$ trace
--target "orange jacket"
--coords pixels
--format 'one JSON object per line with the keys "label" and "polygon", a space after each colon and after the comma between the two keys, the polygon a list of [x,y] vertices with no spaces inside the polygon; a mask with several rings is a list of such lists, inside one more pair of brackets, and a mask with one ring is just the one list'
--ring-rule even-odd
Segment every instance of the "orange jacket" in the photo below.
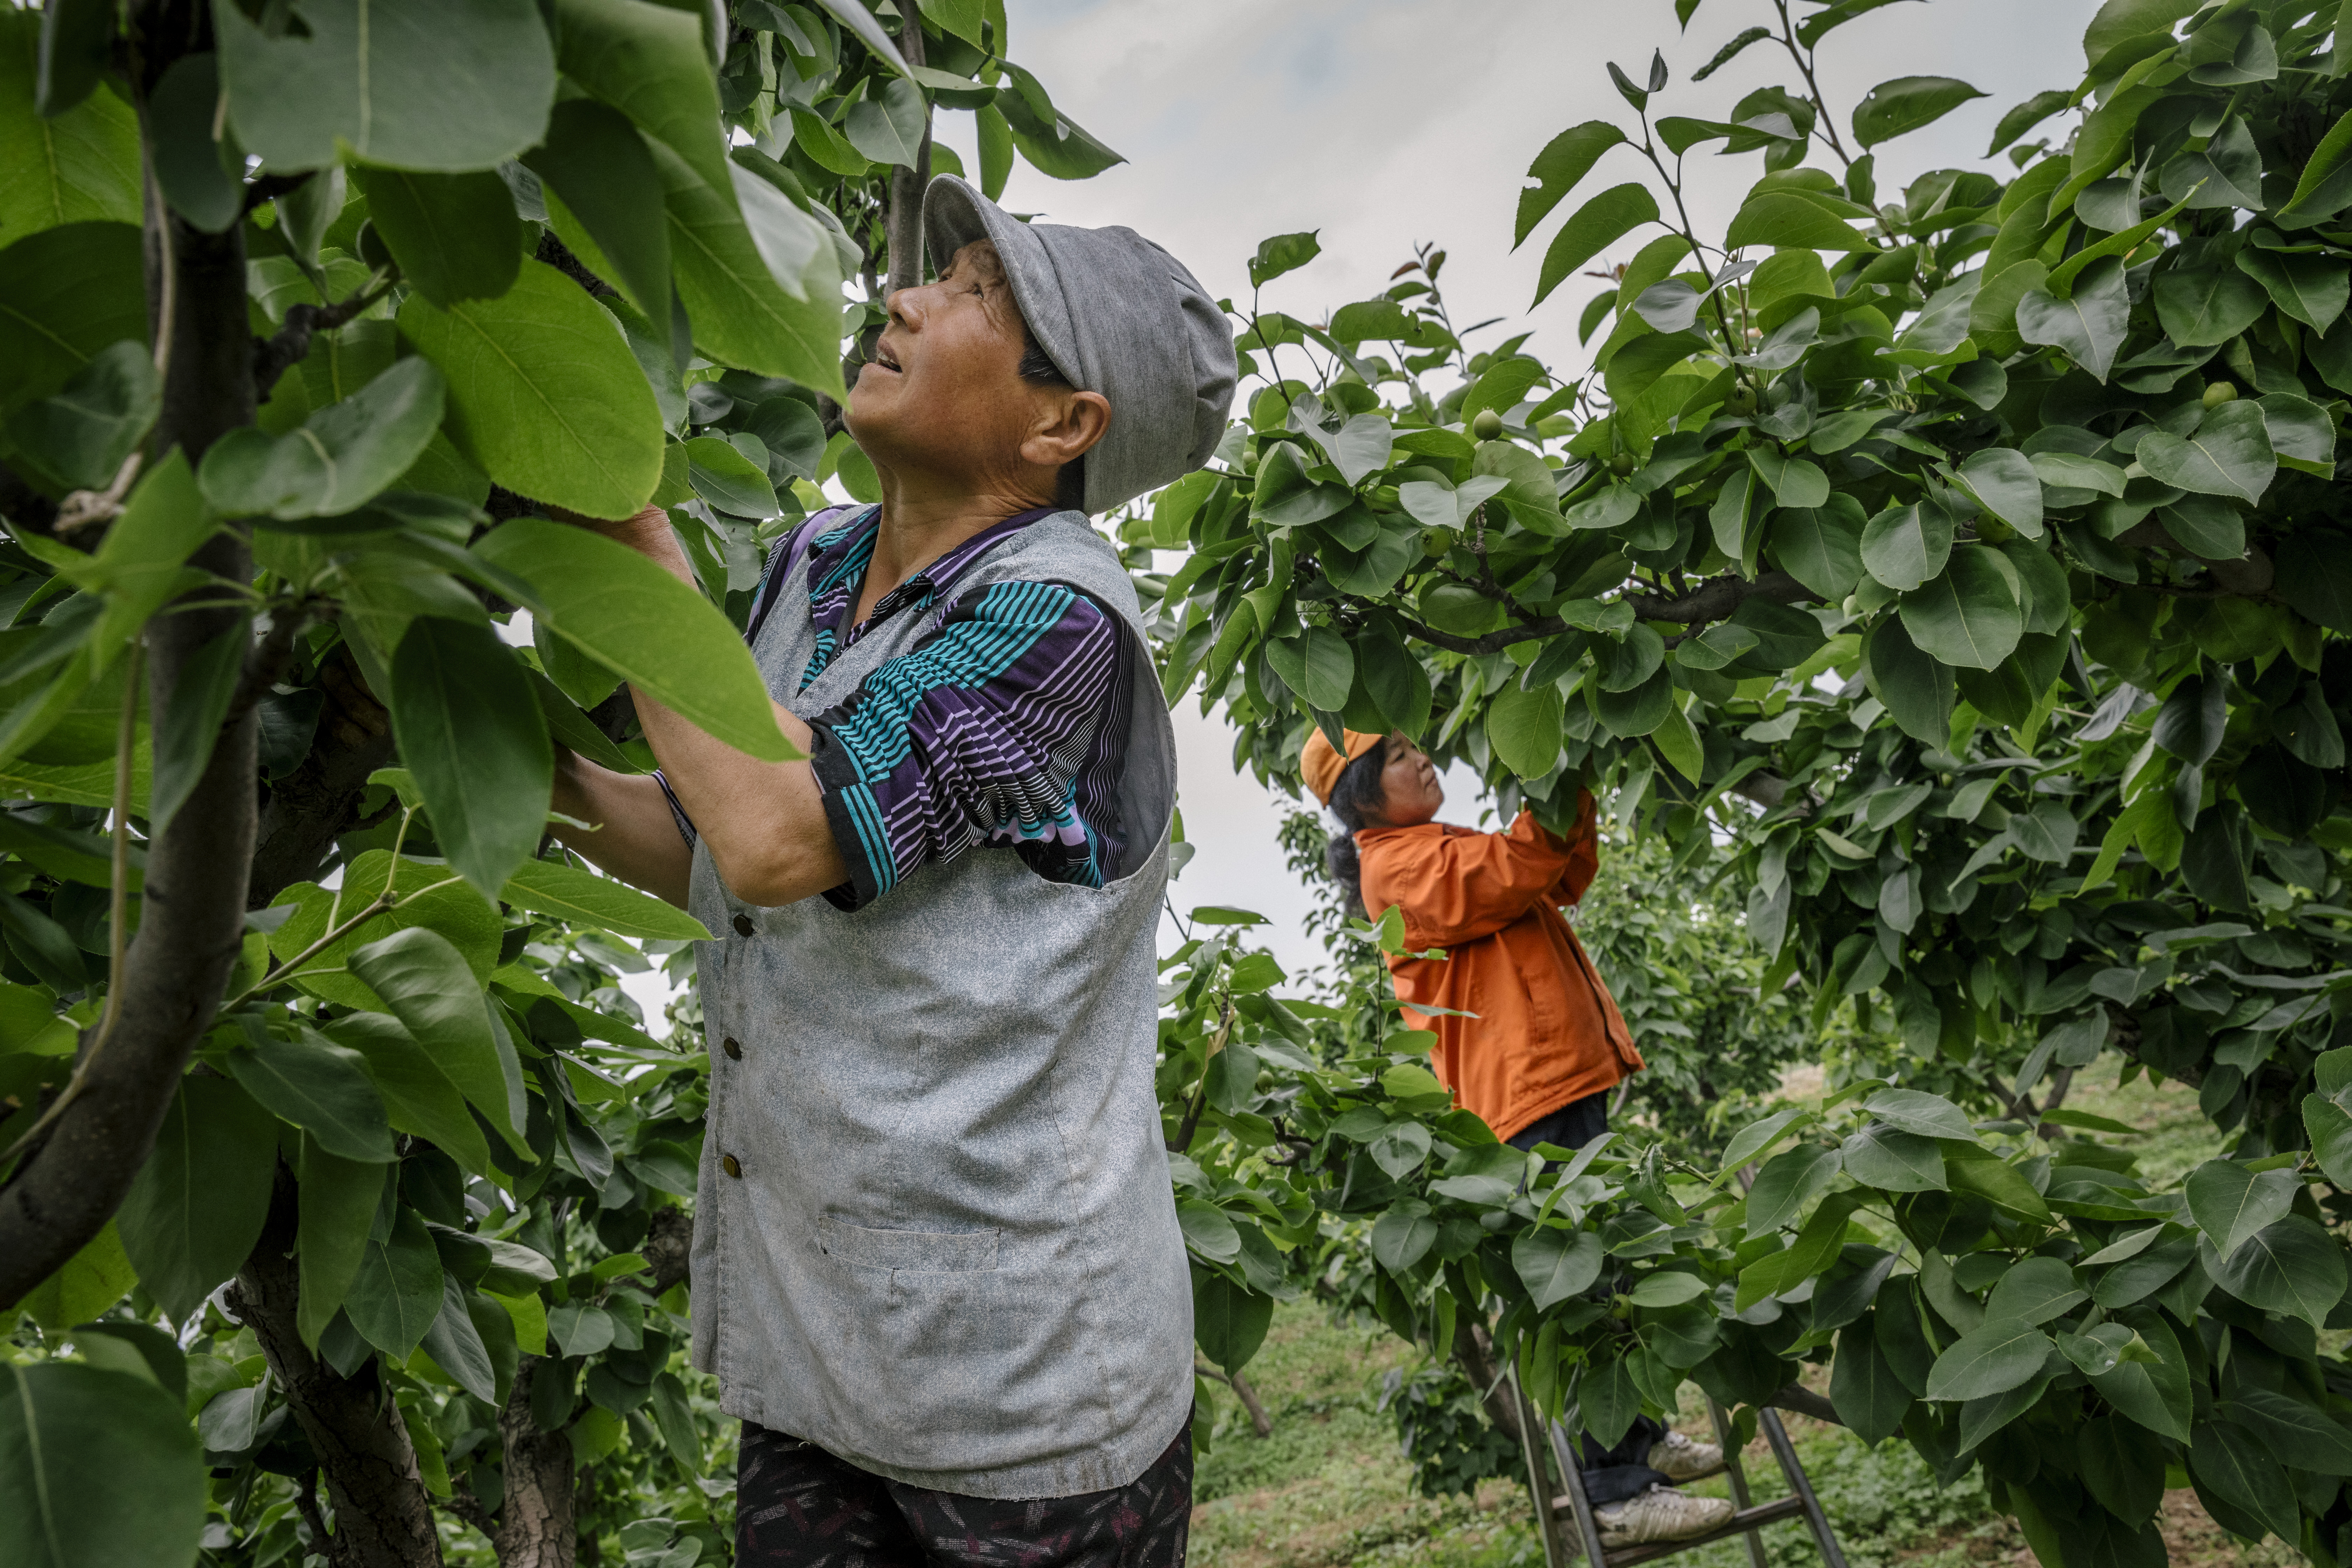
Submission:
{"label": "orange jacket", "polygon": [[1557,906],[1578,901],[1598,868],[1597,827],[1590,793],[1581,795],[1577,826],[1565,842],[1523,812],[1507,833],[1485,833],[1438,823],[1357,833],[1364,904],[1375,915],[1402,905],[1407,949],[1447,949],[1444,959],[1390,957],[1399,1001],[1476,1014],[1476,1017],[1412,1016],[1439,1036],[1432,1068],[1456,1097],[1505,1140],[1573,1100],[1607,1089],[1644,1066],[1618,1007]]}

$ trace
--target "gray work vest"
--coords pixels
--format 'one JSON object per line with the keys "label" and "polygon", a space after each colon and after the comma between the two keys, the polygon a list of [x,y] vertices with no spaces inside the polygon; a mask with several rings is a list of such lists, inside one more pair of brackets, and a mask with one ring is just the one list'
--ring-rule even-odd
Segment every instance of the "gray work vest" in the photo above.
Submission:
{"label": "gray work vest", "polygon": [[1192,1373],[1190,1275],[1173,1205],[1156,1097],[1156,934],[1166,879],[1176,778],[1172,730],[1142,637],[1136,594],[1115,552],[1075,512],[1032,522],[989,550],[931,607],[904,609],[842,651],[804,690],[797,688],[814,649],[803,555],[757,633],[752,651],[772,694],[805,719],[823,713],[935,628],[948,599],[991,581],[1055,581],[1084,590],[1125,622],[1134,683],[1119,808],[1128,850],[1121,878],[1102,889],[1046,881],[1007,848],[973,847],[949,864],[927,864],[867,907],[847,913],[815,896],[776,909],[745,905],[722,886],[706,846],[695,851],[689,908],[717,937],[697,947],[712,1087],[692,1245],[694,1364],[719,1376],[725,1412],[812,1442],[866,1470],[927,1488],[995,1499],[1054,1498],[1126,1485],[1155,1460],[1188,1420]]}

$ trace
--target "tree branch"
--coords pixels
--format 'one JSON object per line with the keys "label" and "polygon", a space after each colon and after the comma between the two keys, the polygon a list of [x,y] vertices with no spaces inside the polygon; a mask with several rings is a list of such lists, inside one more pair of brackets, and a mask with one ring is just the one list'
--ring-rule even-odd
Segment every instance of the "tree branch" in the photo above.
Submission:
{"label": "tree branch", "polygon": [[[1696,589],[1682,595],[1625,594],[1621,601],[1632,606],[1638,619],[1673,622],[1694,626],[1728,618],[1748,599],[1759,597],[1788,605],[1813,597],[1811,591],[1785,573],[1774,569],[1750,581],[1731,574],[1706,580]],[[1448,651],[1473,656],[1495,653],[1519,643],[1562,635],[1570,628],[1557,616],[1538,618],[1475,637],[1444,632],[1407,617],[1400,617],[1406,630],[1417,639]]]}
{"label": "tree branch", "polygon": [[[914,166],[896,165],[891,169],[887,225],[888,249],[885,302],[890,293],[919,284],[923,274],[922,199],[930,179],[932,132],[928,110]],[[898,41],[900,52],[910,66],[924,65],[924,44],[919,10],[907,5]]]}
{"label": "tree branch", "polygon": [[292,1173],[280,1163],[263,1234],[231,1288],[228,1305],[255,1335],[326,1478],[338,1531],[314,1545],[337,1568],[438,1568],[442,1559],[428,1499],[406,1427],[371,1360],[355,1377],[346,1379],[311,1354],[298,1333],[299,1265],[292,1253],[298,1227],[299,1193]]}
{"label": "tree branch", "polygon": [[1826,1397],[1795,1384],[1782,1387],[1765,1401],[1767,1405],[1805,1415],[1831,1425],[1845,1426],[1832,1403]]}
{"label": "tree branch", "polygon": [[1194,1368],[1196,1374],[1224,1384],[1234,1392],[1251,1418],[1254,1429],[1258,1436],[1265,1437],[1271,1435],[1272,1423],[1253,1388],[1239,1373],[1230,1374],[1197,1362]]}
{"label": "tree branch", "polygon": [[693,1225],[691,1215],[682,1208],[666,1207],[652,1215],[647,1236],[636,1249],[647,1261],[648,1291],[657,1297],[690,1278],[690,1254]]}
{"label": "tree branch", "polygon": [[[0,1310],[14,1304],[83,1247],[111,1217],[149,1152],[194,1045],[209,1026],[242,943],[243,887],[255,843],[257,724],[250,712],[225,729],[184,806],[150,844],[141,925],[127,952],[115,1029],[79,1098],[0,1192]],[[169,320],[162,414],[150,443],[153,451],[180,448],[193,464],[226,430],[251,423],[254,408],[243,237],[237,225],[216,237],[190,226],[149,203],[150,310],[159,316],[167,280],[175,298]],[[150,712],[167,711],[189,661],[212,639],[245,622],[247,606],[226,605],[160,614],[148,626]],[[207,540],[188,563],[216,579],[245,584],[253,571],[247,535],[232,528]]]}
{"label": "tree branch", "polygon": [[253,339],[252,374],[253,397],[266,402],[284,372],[308,356],[314,333],[341,328],[387,296],[398,276],[396,268],[375,288],[362,290],[332,305],[320,307],[302,302],[290,307],[278,331],[267,340]]}

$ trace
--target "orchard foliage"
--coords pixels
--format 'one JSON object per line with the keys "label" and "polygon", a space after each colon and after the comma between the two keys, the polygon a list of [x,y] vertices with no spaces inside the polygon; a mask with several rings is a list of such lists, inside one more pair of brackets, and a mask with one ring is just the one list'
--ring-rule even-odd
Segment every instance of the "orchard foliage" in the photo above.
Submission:
{"label": "orchard foliage", "polygon": [[[689,982],[694,920],[543,850],[555,744],[629,772],[652,765],[620,683],[634,682],[753,756],[791,755],[739,633],[766,546],[837,472],[855,493],[872,481],[839,429],[845,348],[876,324],[889,263],[920,267],[908,226],[925,171],[957,166],[929,138],[935,110],[977,115],[981,184],[999,191],[1016,155],[1063,179],[1116,162],[1010,59],[1000,0],[659,5],[642,0],[57,1],[0,18],[0,1303],[14,1329],[0,1381],[0,1560],[34,1568],[117,1563],[423,1564],[445,1558],[554,1565],[605,1552],[676,1567],[728,1554],[730,1426],[686,1359],[687,1238],[707,1091],[701,1052],[641,1017],[618,976],[656,964]],[[623,518],[651,502],[671,509],[699,588],[541,510]]]}
{"label": "orchard foliage", "polygon": [[[1261,777],[1290,778],[1309,728],[1401,729],[1558,823],[1587,784],[1622,817],[1694,858],[1729,835],[1767,994],[1794,979],[1818,1031],[1843,1018],[1857,1040],[1822,1096],[1750,1125],[1706,1162],[1622,1136],[1548,1174],[1442,1109],[1411,1033],[1392,1026],[1312,1061],[1211,942],[1187,957],[1182,1071],[1232,1126],[1178,1171],[1190,1201],[1221,1209],[1239,1239],[1188,1207],[1207,1303],[1265,1288],[1256,1240],[1307,1247],[1302,1204],[1369,1223],[1370,1304],[1397,1331],[1442,1352],[1479,1321],[1538,1400],[1608,1438],[1691,1376],[1729,1405],[1794,1402],[1801,1363],[1827,1362],[1834,1415],[1873,1442],[1900,1435],[1948,1477],[1978,1464],[2045,1563],[2158,1562],[2161,1490],[2186,1484],[2231,1531],[2280,1537],[2324,1563],[2352,1560],[2352,1376],[2323,1334],[2350,1325],[2341,1184],[2352,1183],[2344,725],[2352,699],[2352,530],[2336,487],[2352,267],[2352,61],[2334,4],[2110,0],[2084,37],[2084,74],[2004,114],[1982,169],[1942,169],[1882,191],[1873,150],[1980,94],[1932,75],[1881,82],[1843,113],[1821,85],[1813,47],[1873,7],[1680,4],[1677,19],[1735,33],[1719,56],[1778,50],[1790,75],[1729,105],[1674,93],[1664,61],[1610,75],[1623,110],[1565,130],[1534,158],[1514,238],[1545,245],[1539,299],[1618,253],[1580,318],[1592,368],[1548,366],[1521,336],[1472,355],[1439,292],[1444,252],[1422,251],[1386,294],[1306,320],[1236,312],[1258,384],[1215,469],[1172,486],[1124,537],[1186,556],[1156,587],[1168,692],[1222,704]],[[2232,1144],[2172,1191],[2143,1183],[2119,1129],[2062,1106],[2072,1074],[2096,1069],[2183,1081]],[[1685,158],[1753,156],[1759,176],[1719,235],[1686,215]],[[1293,234],[1260,248],[1254,282],[1302,264],[1317,241]],[[1260,1078],[1207,1058],[1219,1041],[1254,1051]],[[1247,1348],[1251,1316],[1234,1305],[1229,1352]]]}

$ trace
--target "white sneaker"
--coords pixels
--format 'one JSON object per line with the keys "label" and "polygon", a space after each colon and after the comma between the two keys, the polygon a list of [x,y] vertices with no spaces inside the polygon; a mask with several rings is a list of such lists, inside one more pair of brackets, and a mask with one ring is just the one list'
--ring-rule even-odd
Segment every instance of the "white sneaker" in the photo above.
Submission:
{"label": "white sneaker", "polygon": [[1672,1482],[1679,1484],[1710,1475],[1723,1468],[1723,1450],[1717,1444],[1698,1442],[1679,1432],[1669,1432],[1663,1440],[1652,1447],[1644,1460],[1648,1466],[1664,1474]]}
{"label": "white sneaker", "polygon": [[1696,1497],[1654,1484],[1637,1497],[1594,1510],[1602,1547],[1608,1549],[1695,1539],[1722,1528],[1733,1519],[1737,1509],[1729,1500]]}

